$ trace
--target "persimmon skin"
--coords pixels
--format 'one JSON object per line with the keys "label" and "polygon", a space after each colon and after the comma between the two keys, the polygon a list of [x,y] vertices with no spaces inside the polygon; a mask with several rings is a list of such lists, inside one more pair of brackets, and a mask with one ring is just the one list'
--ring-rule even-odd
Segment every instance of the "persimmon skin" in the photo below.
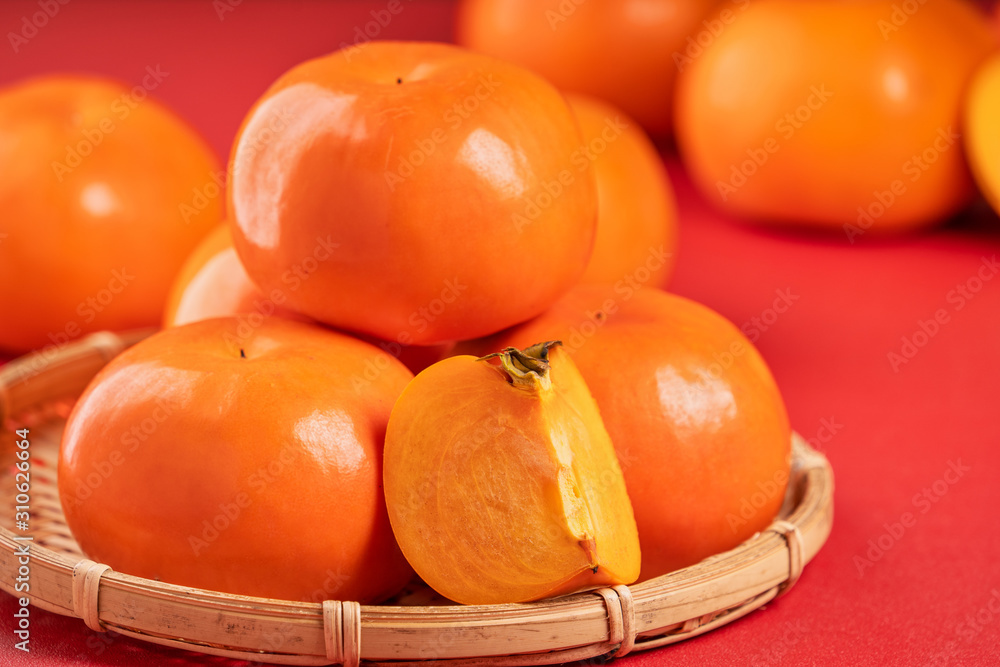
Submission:
{"label": "persimmon skin", "polygon": [[0,245],[0,348],[14,353],[64,343],[88,332],[146,327],[158,324],[172,279],[191,250],[221,219],[222,198],[208,201],[203,210],[186,218],[179,207],[219,169],[218,161],[206,144],[183,120],[153,98],[138,99],[120,82],[80,76],[47,76],[19,82],[0,90],[0,206],[3,237]]}
{"label": "persimmon skin", "polygon": [[910,16],[890,0],[866,2],[763,0],[752,3],[678,76],[675,137],[686,168],[707,199],[726,210],[760,224],[835,230],[854,241],[860,233],[898,232],[925,227],[946,218],[966,205],[975,193],[961,148],[961,101],[974,67],[996,48],[997,39],[978,10],[963,0],[937,0],[923,4]]}
{"label": "persimmon skin", "polygon": [[690,37],[705,29],[701,21],[718,0],[591,0],[569,3],[562,0],[465,0],[459,4],[455,36],[460,44],[522,65],[540,73],[561,89],[598,97],[622,108],[654,135],[668,135],[671,129],[673,89],[678,70],[683,67],[682,55]]}
{"label": "persimmon skin", "polygon": [[661,158],[651,141],[634,120],[615,107],[594,98],[568,93],[567,99],[576,117],[593,162],[598,194],[598,223],[594,249],[581,282],[613,284],[640,271],[643,284],[665,288],[674,267],[677,242],[677,213],[671,184]]}
{"label": "persimmon skin", "polygon": [[[253,328],[266,319],[274,317],[318,324],[310,318],[284,306],[287,301],[287,291],[297,283],[273,290],[267,296],[253,283],[240,262],[232,243],[231,232],[227,224],[218,227],[203,240],[188,259],[174,283],[164,317],[164,327],[178,326],[186,323],[219,317],[240,316],[245,328]],[[442,359],[451,348],[451,343],[430,346],[406,345],[362,335],[354,336],[378,347],[386,353],[400,360],[413,374]]]}
{"label": "persimmon skin", "polygon": [[274,316],[306,322],[311,319],[281,305],[287,298],[283,290],[275,290],[267,297],[253,283],[240,262],[232,243],[231,231],[226,223],[214,230],[197,246],[183,266],[175,281],[168,299],[163,321],[163,327],[171,327],[217,317],[256,313],[267,317]]}
{"label": "persimmon skin", "polygon": [[360,390],[354,382],[380,353],[372,345],[311,325],[274,318],[266,321],[236,347],[238,320],[221,317],[165,330],[122,353],[98,374],[72,410],[63,438],[58,471],[60,497],[69,528],[89,557],[132,575],[229,593],[295,600],[341,599],[374,602],[397,593],[413,574],[392,537],[381,488],[383,438],[392,404],[413,375],[394,359]]}
{"label": "persimmon skin", "polygon": [[289,296],[289,306],[326,324],[405,344],[432,344],[490,333],[539,314],[579,279],[591,254],[597,215],[596,188],[589,165],[581,172],[572,171],[571,157],[581,144],[580,132],[562,95],[542,78],[519,67],[446,44],[375,42],[302,63],[281,77],[251,109],[237,137],[231,159],[233,175],[228,184],[229,209],[235,247],[249,275],[264,292],[281,286],[282,277],[297,268],[309,274]]}
{"label": "persimmon skin", "polygon": [[550,350],[551,386],[524,388],[494,365],[470,356],[452,356],[419,373],[399,398],[390,417],[385,450],[385,488],[390,520],[402,550],[421,578],[444,597],[466,604],[493,604],[530,601],[596,586],[633,582],[639,573],[640,555],[634,517],[614,451],[595,404],[572,361],[557,349]]}
{"label": "persimmon skin", "polygon": [[559,338],[578,367],[599,406],[605,424],[618,453],[635,514],[642,551],[641,581],[699,562],[706,557],[733,548],[770,524],[782,504],[789,471],[791,431],[784,403],[771,374],[758,352],[735,326],[706,307],[683,298],[650,288],[622,294],[605,285],[582,285],[572,290],[545,314],[532,321],[483,340],[464,343],[455,352],[474,353],[536,339]]}
{"label": "persimmon skin", "polygon": [[981,66],[974,77],[966,97],[965,118],[965,146],[970,166],[980,190],[996,212],[1000,213],[1000,132],[998,121],[1000,117],[1000,55],[994,55]]}

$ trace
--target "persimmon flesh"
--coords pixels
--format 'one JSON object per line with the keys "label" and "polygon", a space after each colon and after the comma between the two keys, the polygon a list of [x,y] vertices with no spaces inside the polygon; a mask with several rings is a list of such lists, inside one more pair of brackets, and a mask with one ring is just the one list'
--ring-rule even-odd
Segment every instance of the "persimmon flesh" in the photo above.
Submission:
{"label": "persimmon flesh", "polygon": [[403,553],[423,580],[445,597],[463,603],[482,604],[523,602],[572,592],[583,588],[633,582],[639,574],[640,557],[638,536],[622,473],[596,404],[576,367],[565,353],[542,343],[520,352],[511,348],[500,354],[501,367],[486,358],[454,356],[425,369],[410,384],[394,406],[387,429],[384,480],[390,520]]}
{"label": "persimmon flesh", "polygon": [[546,338],[560,338],[588,385],[618,453],[638,527],[642,551],[642,580],[668,573],[734,547],[768,526],[781,508],[789,475],[791,431],[783,398],[763,358],[735,325],[705,306],[651,287],[624,293],[609,285],[578,285],[544,315],[488,339],[460,344],[458,351],[477,353]]}

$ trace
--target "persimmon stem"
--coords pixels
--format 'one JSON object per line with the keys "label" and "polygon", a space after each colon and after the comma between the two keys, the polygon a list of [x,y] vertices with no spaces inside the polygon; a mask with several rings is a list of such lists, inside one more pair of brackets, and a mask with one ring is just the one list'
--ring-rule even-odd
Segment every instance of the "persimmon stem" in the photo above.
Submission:
{"label": "persimmon stem", "polygon": [[514,347],[508,347],[500,352],[487,355],[478,359],[480,361],[487,361],[495,357],[499,358],[501,368],[507,375],[511,384],[517,388],[527,390],[546,390],[551,387],[550,368],[548,353],[551,348],[561,345],[561,341],[546,341],[528,347],[523,350],[519,350]]}

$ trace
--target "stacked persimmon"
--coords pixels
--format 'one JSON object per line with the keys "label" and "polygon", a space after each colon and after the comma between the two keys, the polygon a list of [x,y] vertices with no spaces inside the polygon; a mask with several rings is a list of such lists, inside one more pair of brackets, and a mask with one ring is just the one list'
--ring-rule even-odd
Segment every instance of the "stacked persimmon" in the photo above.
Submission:
{"label": "stacked persimmon", "polygon": [[657,576],[733,547],[768,525],[781,506],[788,477],[790,432],[783,401],[761,356],[734,326],[708,309],[660,290],[671,272],[676,237],[672,195],[657,153],[633,120],[610,105],[580,96],[567,99],[542,78],[518,66],[449,45],[375,42],[345,58],[341,52],[301,64],[280,78],[251,109],[233,145],[228,186],[228,224],[208,237],[181,270],[166,311],[166,329],[112,360],[80,398],[66,428],[59,470],[60,493],[69,525],[87,555],[131,574],[234,593],[293,599],[384,600],[416,573],[445,597],[464,603],[516,602]]}

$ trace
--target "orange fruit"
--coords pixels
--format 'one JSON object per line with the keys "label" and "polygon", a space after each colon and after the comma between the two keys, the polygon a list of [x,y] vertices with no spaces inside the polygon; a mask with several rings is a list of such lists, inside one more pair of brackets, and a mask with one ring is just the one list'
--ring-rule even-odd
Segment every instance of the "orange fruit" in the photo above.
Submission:
{"label": "orange fruit", "polygon": [[373,603],[395,594],[413,575],[392,536],[382,489],[382,449],[391,406],[413,375],[394,359],[359,390],[356,382],[382,354],[376,348],[350,337],[307,324],[271,317],[234,345],[239,322],[234,318],[218,318],[166,329],[117,356],[94,379],[71,412],[63,437],[58,468],[59,493],[68,525],[85,554],[122,572],[171,583],[237,594],[295,600],[339,599]]}
{"label": "orange fruit", "polygon": [[913,229],[943,220],[966,205],[974,192],[961,147],[963,94],[975,68],[996,46],[996,37],[979,11],[962,0],[938,0],[919,5],[912,14],[891,0],[866,2],[763,0],[751,3],[679,76],[677,92],[676,137],[685,166],[704,196],[727,211],[764,223],[842,231],[853,243],[860,234]]}
{"label": "orange fruit", "polygon": [[643,580],[693,564],[709,556],[735,547],[769,525],[782,504],[789,473],[791,432],[784,403],[773,378],[760,354],[732,323],[700,304],[654,289],[619,291],[608,285],[580,285],[542,316],[495,336],[463,345],[457,351],[477,353],[530,340],[561,339],[594,397],[617,452],[635,515],[641,546]]}
{"label": "orange fruit", "polygon": [[995,54],[980,67],[972,82],[966,99],[965,118],[965,148],[971,168],[980,189],[995,211],[1000,212],[1000,121],[1000,58],[1000,54]]}
{"label": "orange fruit", "polygon": [[522,602],[568,593],[587,587],[633,583],[639,572],[639,543],[630,503],[612,445],[594,401],[572,361],[552,343],[543,343],[523,350],[504,350],[498,367],[494,359],[457,356],[441,361],[419,374],[403,392],[392,411],[386,437],[384,474],[387,504],[394,533],[407,559],[424,581],[448,599],[473,604]]}
{"label": "orange fruit", "polygon": [[131,89],[117,82],[81,77],[50,76],[17,83],[0,91],[0,206],[4,220],[0,245],[0,348],[14,352],[63,344],[85,333],[104,329],[119,330],[158,325],[171,281],[192,248],[220,221],[221,199],[206,201],[202,211],[187,215],[180,207],[210,180],[218,162],[201,138],[183,121],[139,87]]}
{"label": "orange fruit", "polygon": [[234,245],[250,277],[266,293],[280,286],[288,272],[303,274],[300,287],[287,293],[289,306],[324,323],[402,344],[433,344],[492,332],[539,314],[581,277],[591,252],[597,215],[596,190],[589,167],[576,173],[570,161],[582,138],[562,94],[536,74],[499,60],[444,44],[375,42],[362,49],[353,47],[298,65],[276,81],[250,111],[236,139],[228,188]]}
{"label": "orange fruit", "polygon": [[216,317],[257,314],[254,321],[272,316],[309,321],[307,317],[283,306],[287,299],[284,289],[276,288],[266,297],[253,283],[240,262],[233,245],[230,227],[224,224],[212,231],[194,250],[176,277],[168,299],[163,321],[165,328]]}
{"label": "orange fruit", "polygon": [[612,283],[632,279],[637,284],[665,287],[674,266],[677,241],[677,214],[671,185],[659,154],[642,129],[628,116],[616,108],[593,98],[571,94],[567,98],[581,128],[585,142],[578,155],[592,163],[596,177],[598,198],[598,225],[593,252],[581,283]]}
{"label": "orange fruit", "polygon": [[[686,51],[718,27],[702,21],[718,0],[598,0],[576,1],[556,0],[465,0],[459,4],[456,31],[457,42],[470,48],[522,65],[540,73],[561,89],[598,97],[621,108],[655,135],[667,135],[671,128],[673,90],[675,77],[685,66]],[[735,15],[739,9],[728,4]]]}
{"label": "orange fruit", "polygon": [[[243,336],[268,318],[275,317],[316,323],[312,319],[286,307],[287,294],[301,284],[301,275],[290,273],[283,277],[283,286],[272,290],[267,296],[253,283],[240,262],[233,246],[230,228],[223,224],[209,234],[193,252],[177,277],[168,300],[164,321],[164,328],[216,317],[237,316],[239,323],[236,334]],[[415,373],[442,359],[452,344],[443,344],[427,346],[406,345],[357,334],[360,339],[377,346],[387,355],[397,358],[409,369]],[[378,372],[386,362],[380,357],[378,364],[369,371],[368,375]]]}

